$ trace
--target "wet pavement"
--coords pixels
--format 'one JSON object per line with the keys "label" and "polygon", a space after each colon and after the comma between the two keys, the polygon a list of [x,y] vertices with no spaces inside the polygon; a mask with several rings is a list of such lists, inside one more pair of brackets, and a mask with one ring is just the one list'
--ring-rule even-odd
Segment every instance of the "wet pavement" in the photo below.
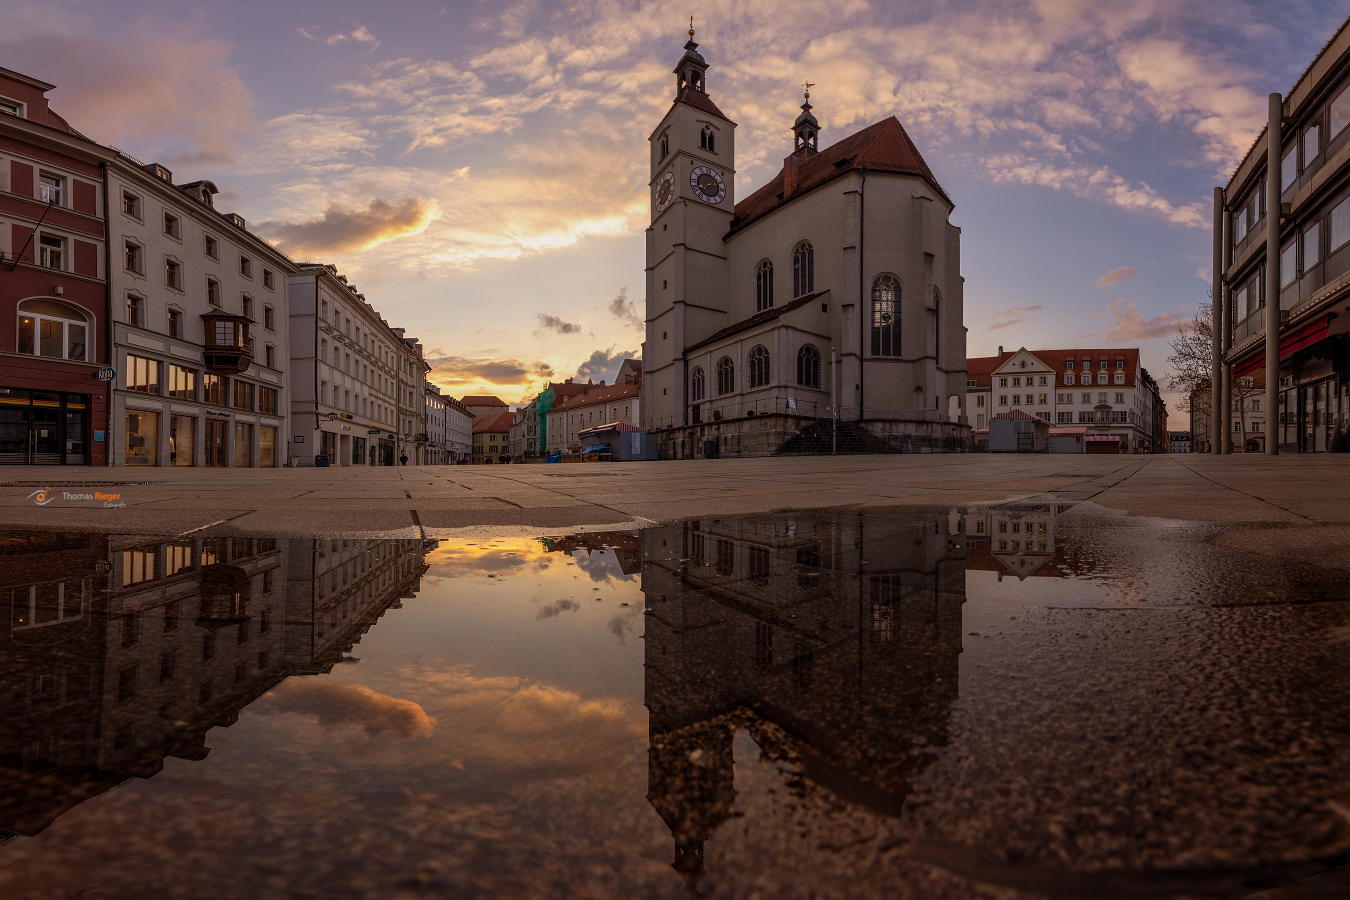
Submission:
{"label": "wet pavement", "polygon": [[836,510],[697,519],[639,530],[455,540],[277,538],[0,531],[0,597],[10,609],[0,652],[0,893],[4,898],[681,898],[1293,898],[1350,896],[1350,610],[1342,556],[1314,566],[1264,552],[1271,528],[1137,517],[1065,495],[988,506]]}

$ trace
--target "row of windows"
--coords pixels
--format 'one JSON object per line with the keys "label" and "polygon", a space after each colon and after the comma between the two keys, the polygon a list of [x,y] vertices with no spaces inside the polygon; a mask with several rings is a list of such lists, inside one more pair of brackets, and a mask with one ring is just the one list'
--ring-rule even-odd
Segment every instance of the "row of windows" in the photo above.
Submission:
{"label": "row of windows", "polygon": [[[1048,393],[1032,394],[1025,394],[1026,405],[1048,405]],[[1075,395],[1071,392],[1056,393],[1056,402],[1060,404],[1070,404],[1074,402]],[[1124,392],[1115,392],[1113,401],[1118,404],[1126,403]],[[1011,405],[1015,406],[1022,405],[1022,394],[1012,394],[1011,399]],[[1091,393],[1085,391],[1081,396],[1081,403],[1088,404],[1093,402]],[[1108,393],[1100,391],[1097,395],[1097,403],[1108,403]],[[1009,406],[1009,395],[999,395],[999,406]]]}
{"label": "row of windows", "polygon": [[[1063,384],[1072,386],[1077,382],[1086,385],[1093,384],[1093,377],[1091,373],[1085,372],[1079,375],[1070,372],[1063,375]],[[1114,378],[1106,372],[1097,372],[1096,383],[1104,385],[1110,383],[1113,379],[1115,384],[1125,384],[1125,373],[1119,371],[1114,374]],[[1025,376],[1025,383],[1027,387],[1033,386],[1033,379],[1038,380],[1038,386],[1047,386],[1049,376]],[[1012,387],[1022,387],[1022,377],[1011,377]],[[1009,377],[1000,377],[998,387],[1009,387]]]}
{"label": "row of windows", "polygon": [[[793,251],[793,270],[792,300],[814,292],[814,250],[809,242],[803,241]],[[755,308],[758,312],[774,307],[774,277],[772,261],[764,260],[757,265],[755,273]]]}
{"label": "row of windows", "polygon": [[1305,223],[1299,230],[1281,249],[1280,264],[1280,287],[1284,288],[1300,278],[1330,254],[1350,243],[1350,198],[1346,198],[1332,208],[1327,215]]}
{"label": "row of windows", "polygon": [[167,381],[162,378],[165,364],[158,360],[128,354],[125,373],[126,390],[146,394],[167,396],[175,399],[199,401],[209,404],[276,415],[278,407],[278,390],[249,382],[236,378],[232,379],[171,363],[167,366]]}
{"label": "row of windows", "polygon": [[[1128,423],[1130,419],[1129,411],[1103,411],[1099,414],[1092,411],[1078,411],[1076,421],[1080,424],[1107,423]],[[1057,424],[1070,424],[1074,423],[1075,412],[1057,412]]]}
{"label": "row of windows", "polygon": [[[796,384],[803,387],[819,389],[821,385],[821,355],[813,345],[802,345],[797,354]],[[771,359],[768,349],[762,345],[756,345],[747,356],[747,390],[767,386],[771,380]],[[728,357],[722,357],[715,366],[715,392],[718,397],[736,392],[735,363]],[[690,375],[690,402],[699,402],[706,399],[706,375],[702,367],[696,366]]]}
{"label": "row of windows", "polygon": [[[128,191],[124,191],[122,201],[123,212],[142,222],[142,201],[140,197]],[[163,234],[175,240],[182,241],[181,217],[166,211],[163,219]],[[204,235],[203,250],[206,256],[216,261],[220,261],[220,241],[209,233]],[[239,254],[239,275],[250,279],[253,277],[253,260],[247,255]],[[274,289],[275,283],[274,271],[264,267],[262,271],[262,281],[265,288]],[[129,261],[134,247],[139,251],[140,245],[128,239],[126,246]],[[128,264],[127,269],[141,274],[141,269]]]}

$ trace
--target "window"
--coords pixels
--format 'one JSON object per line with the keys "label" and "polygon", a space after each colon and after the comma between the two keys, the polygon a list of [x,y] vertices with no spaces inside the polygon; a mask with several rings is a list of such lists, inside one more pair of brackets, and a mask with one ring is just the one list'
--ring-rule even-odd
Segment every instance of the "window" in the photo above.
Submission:
{"label": "window", "polygon": [[1081,394],[1081,403],[1088,404],[1092,402],[1090,393],[1085,392]]}
{"label": "window", "polygon": [[126,390],[158,395],[160,391],[160,369],[161,363],[159,361],[128,354],[127,358],[126,373]]}
{"label": "window", "polygon": [[273,279],[274,277],[272,271],[268,269],[263,269],[263,286],[268,289],[273,289],[274,285]]}
{"label": "window", "polygon": [[209,304],[217,307],[221,306],[221,294],[219,282],[213,279],[208,278],[207,283],[207,299]]}
{"label": "window", "polygon": [[213,259],[219,259],[219,244],[217,239],[209,235],[205,235],[205,252],[207,256]]}
{"label": "window", "polygon": [[86,313],[74,306],[60,301],[44,299],[20,301],[17,343],[17,352],[56,359],[87,360],[87,332],[92,325]]}
{"label": "window", "polygon": [[999,406],[1008,406],[1008,399],[1007,395],[999,395]]}
{"label": "window", "polygon": [[166,259],[165,268],[165,282],[166,286],[177,290],[181,290],[181,282],[182,274],[181,265],[177,262],[171,259]]}
{"label": "window", "polygon": [[137,327],[142,327],[143,299],[135,295],[127,295],[127,324]]}
{"label": "window", "polygon": [[1118,391],[1115,395],[1115,403],[1119,404],[1124,402],[1124,394]]}
{"label": "window", "polygon": [[716,365],[716,386],[718,395],[726,395],[735,391],[735,378],[734,363],[730,358],[724,357]]}
{"label": "window", "polygon": [[227,379],[219,375],[204,373],[202,377],[202,402],[220,406],[225,406],[225,388]]}
{"label": "window", "polygon": [[275,353],[275,349],[274,345],[268,344],[265,351],[265,365],[270,368],[276,368]]}
{"label": "window", "polygon": [[1302,242],[1302,271],[1306,273],[1320,261],[1320,221],[1306,227],[1303,233]]}
{"label": "window", "polygon": [[757,345],[750,352],[747,358],[748,380],[748,388],[754,388],[767,386],[770,380],[770,354],[763,345]]}
{"label": "window", "polygon": [[1320,151],[1320,124],[1312,124],[1303,134],[1303,167],[1306,168],[1316,157]]}
{"label": "window", "polygon": [[122,197],[122,208],[124,213],[138,219],[141,219],[141,199],[136,195],[124,191]]}
{"label": "window", "polygon": [[1117,372],[1114,377],[1114,384],[1125,384],[1125,374]]}
{"label": "window", "polygon": [[690,401],[695,402],[702,401],[705,397],[705,375],[704,370],[700,367],[695,367],[691,375],[690,388]]}
{"label": "window", "polygon": [[1012,387],[1021,387],[1021,377],[1014,377],[1012,380]]}
{"label": "window", "polygon": [[1124,370],[1125,366],[1125,360],[1116,360],[1116,370]]}
{"label": "window", "polygon": [[1105,373],[1099,373],[1097,381],[1098,384],[1106,384],[1108,380],[1108,375]]}
{"label": "window", "polygon": [[797,355],[797,385],[805,387],[819,389],[821,385],[821,357],[819,351],[812,345],[807,344],[800,348]]}
{"label": "window", "polygon": [[901,355],[900,309],[901,289],[898,279],[888,273],[876,277],[872,286],[872,306],[871,351],[873,356],[896,357]]}
{"label": "window", "polygon": [[1057,423],[1062,424],[1071,424],[1073,420],[1073,412],[1059,412],[1057,415]]}
{"label": "window", "polygon": [[1047,405],[1048,401],[1048,395],[1042,392],[1039,396],[1038,405]]}
{"label": "window", "polygon": [[663,160],[669,153],[669,137],[667,132],[663,132],[659,140],[659,159]]}
{"label": "window", "polygon": [[168,332],[171,337],[180,338],[184,338],[182,311],[171,309],[168,312]]}
{"label": "window", "polygon": [[58,206],[63,206],[64,190],[64,179],[59,176],[44,172],[39,172],[38,199],[42,202]]}
{"label": "window", "polygon": [[1038,386],[1047,386],[1047,380],[1046,376],[1040,376],[1038,380]]}
{"label": "window", "polygon": [[53,269],[64,270],[64,257],[65,239],[59,236],[43,233],[39,239],[39,265]]}
{"label": "window", "polygon": [[117,703],[124,703],[134,698],[137,692],[137,686],[138,664],[134,663],[125,667],[118,672],[117,694]]}
{"label": "window", "polygon": [[1094,413],[1090,411],[1079,411],[1078,416],[1078,420],[1079,424],[1088,424],[1092,422],[1094,417]]}
{"label": "window", "polygon": [[1281,162],[1281,189],[1286,189],[1294,184],[1298,175],[1297,142],[1285,154]]}
{"label": "window", "polygon": [[757,312],[771,308],[773,304],[773,273],[772,264],[766,260],[757,265],[755,276],[755,308]]}
{"label": "window", "polygon": [[252,278],[252,263],[250,258],[241,255],[240,258],[239,271],[242,276]]}
{"label": "window", "polygon": [[188,400],[195,400],[197,391],[196,387],[197,381],[197,371],[174,364],[169,364],[168,395],[173,398]]}
{"label": "window", "polygon": [[1292,240],[1281,250],[1280,259],[1280,287],[1283,288],[1295,281],[1299,275],[1296,270],[1297,258],[1297,240]]}
{"label": "window", "polygon": [[181,227],[179,217],[166,212],[164,215],[164,234],[177,239],[181,237]]}
{"label": "window", "polygon": [[144,259],[143,248],[136,244],[129,241],[125,243],[125,250],[124,265],[126,270],[139,274],[143,274],[143,261]]}
{"label": "window", "polygon": [[242,308],[244,316],[251,319],[253,318],[253,303],[252,298],[245,294],[246,295],[242,295]]}
{"label": "window", "polygon": [[1012,397],[1012,405],[1016,406],[1021,405],[1021,394],[1013,394]]}
{"label": "window", "polygon": [[274,309],[267,305],[264,309],[264,324],[267,329],[271,330],[275,330],[275,326]]}
{"label": "window", "polygon": [[235,379],[233,384],[232,403],[233,408],[244,410],[252,410],[253,406],[253,393],[254,385],[240,379]]}
{"label": "window", "polygon": [[984,408],[986,404],[985,403],[985,396],[982,394],[976,396],[976,406],[979,408]]}
{"label": "window", "polygon": [[711,126],[705,125],[701,131],[700,140],[700,147],[712,152],[716,152],[715,133]]}
{"label": "window", "polygon": [[328,305],[326,300],[321,300],[321,307],[320,316],[324,321],[328,321]]}
{"label": "window", "polygon": [[1108,369],[1108,360],[1102,359],[1099,364],[1099,368],[1104,371]]}
{"label": "window", "polygon": [[1066,370],[1070,371],[1074,370],[1075,366],[1075,360],[1067,360],[1065,363]]}
{"label": "window", "polygon": [[794,299],[814,292],[814,253],[812,245],[808,242],[803,241],[794,251],[793,262],[793,295]]}

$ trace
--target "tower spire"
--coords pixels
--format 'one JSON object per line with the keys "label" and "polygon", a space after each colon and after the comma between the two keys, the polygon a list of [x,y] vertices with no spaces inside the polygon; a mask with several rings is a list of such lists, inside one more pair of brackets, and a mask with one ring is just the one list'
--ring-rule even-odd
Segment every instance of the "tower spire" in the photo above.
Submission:
{"label": "tower spire", "polygon": [[794,135],[794,153],[813,154],[818,151],[818,139],[820,128],[819,122],[811,112],[812,106],[809,102],[809,89],[816,85],[807,81],[804,85],[804,101],[801,106],[802,112],[797,118],[792,128]]}
{"label": "tower spire", "polygon": [[689,39],[684,46],[684,53],[673,71],[677,76],[677,98],[686,89],[706,93],[705,78],[708,63],[697,51],[698,45],[693,39],[695,33],[692,15],[688,33]]}

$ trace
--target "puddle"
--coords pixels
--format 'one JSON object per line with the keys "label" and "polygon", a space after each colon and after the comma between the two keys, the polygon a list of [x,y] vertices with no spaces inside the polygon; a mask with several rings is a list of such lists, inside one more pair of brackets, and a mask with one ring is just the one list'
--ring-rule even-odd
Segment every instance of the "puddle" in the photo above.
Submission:
{"label": "puddle", "polygon": [[1126,518],[1090,505],[1021,503],[967,510],[823,512],[694,521],[630,532],[476,541],[373,541],[0,533],[0,594],[11,626],[0,644],[0,882],[4,898],[802,897],[1053,898],[1313,897],[1350,895],[1350,818],[1350,618],[1343,575],[1214,547],[1212,525]]}

